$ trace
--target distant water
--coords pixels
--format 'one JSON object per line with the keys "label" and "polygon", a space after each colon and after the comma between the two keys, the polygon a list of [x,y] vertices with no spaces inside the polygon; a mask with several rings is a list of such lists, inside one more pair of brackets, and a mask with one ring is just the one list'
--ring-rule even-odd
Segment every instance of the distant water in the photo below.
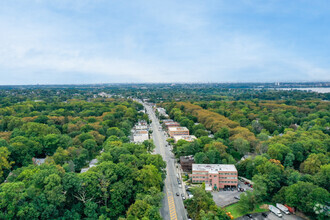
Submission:
{"label": "distant water", "polygon": [[278,90],[295,90],[310,91],[321,93],[330,93],[330,88],[328,87],[318,87],[320,88],[314,87],[316,88],[275,88]]}

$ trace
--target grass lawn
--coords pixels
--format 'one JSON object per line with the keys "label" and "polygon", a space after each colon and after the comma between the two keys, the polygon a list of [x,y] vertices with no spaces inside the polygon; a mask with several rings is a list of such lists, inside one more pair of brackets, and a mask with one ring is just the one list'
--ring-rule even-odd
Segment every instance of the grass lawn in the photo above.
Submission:
{"label": "grass lawn", "polygon": [[237,203],[230,205],[226,207],[225,208],[227,212],[231,212],[231,213],[235,219],[236,218],[242,216],[249,213],[254,213],[265,212],[269,210],[267,209],[263,209],[259,207],[259,205],[252,211],[247,212],[243,213],[241,213],[238,209],[238,203]]}

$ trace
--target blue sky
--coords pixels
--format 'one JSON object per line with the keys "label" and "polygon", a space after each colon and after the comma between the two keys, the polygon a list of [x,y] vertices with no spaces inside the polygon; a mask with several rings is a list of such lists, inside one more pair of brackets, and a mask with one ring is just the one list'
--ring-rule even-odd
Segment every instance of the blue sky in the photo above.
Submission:
{"label": "blue sky", "polygon": [[231,1],[227,0],[179,1],[149,1],[129,0],[125,1],[97,0],[4,0],[0,2],[0,84],[45,84],[147,82],[263,82],[286,81],[330,81],[330,1],[282,0],[253,0]]}

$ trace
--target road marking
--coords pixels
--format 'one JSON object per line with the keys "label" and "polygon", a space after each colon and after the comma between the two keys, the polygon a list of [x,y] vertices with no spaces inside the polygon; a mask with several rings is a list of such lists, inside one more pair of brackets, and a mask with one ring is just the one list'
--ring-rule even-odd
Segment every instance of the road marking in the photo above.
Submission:
{"label": "road marking", "polygon": [[[166,169],[167,173],[167,177],[165,180],[166,192],[168,201],[168,205],[170,218],[172,220],[177,220],[177,216],[173,194],[173,189],[171,184],[171,175],[169,171],[169,167],[170,161],[166,161],[167,164]],[[164,141],[161,135],[161,132],[158,130],[157,125],[157,120],[154,116],[152,112],[149,112],[150,116],[152,116],[153,129],[154,129],[153,136],[154,141],[158,139],[160,154],[164,160],[166,156],[164,144]]]}
{"label": "road marking", "polygon": [[167,196],[169,209],[170,217],[171,220],[177,220],[177,218],[175,206],[173,194],[170,192],[166,193],[168,194]]}

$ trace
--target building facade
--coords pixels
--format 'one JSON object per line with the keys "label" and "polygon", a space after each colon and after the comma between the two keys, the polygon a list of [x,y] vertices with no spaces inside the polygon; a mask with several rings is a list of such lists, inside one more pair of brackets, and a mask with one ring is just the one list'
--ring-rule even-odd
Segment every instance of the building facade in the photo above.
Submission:
{"label": "building facade", "polygon": [[192,174],[190,174],[190,177],[192,181],[192,183],[204,183],[212,188],[212,190],[218,190],[227,187],[237,187],[238,181],[238,174],[237,170],[235,166],[231,164],[192,164]]}
{"label": "building facade", "polygon": [[185,127],[169,127],[168,130],[169,135],[173,138],[176,135],[189,135],[189,130]]}
{"label": "building facade", "polygon": [[192,166],[194,162],[194,158],[191,154],[190,156],[180,156],[180,163],[181,167],[184,172],[191,172],[192,170]]}
{"label": "building facade", "polygon": [[177,122],[165,122],[164,124],[166,129],[168,130],[170,127],[180,127],[180,124]]}
{"label": "building facade", "polygon": [[142,143],[144,141],[149,139],[149,135],[147,130],[136,130],[133,135],[133,142],[138,143]]}

